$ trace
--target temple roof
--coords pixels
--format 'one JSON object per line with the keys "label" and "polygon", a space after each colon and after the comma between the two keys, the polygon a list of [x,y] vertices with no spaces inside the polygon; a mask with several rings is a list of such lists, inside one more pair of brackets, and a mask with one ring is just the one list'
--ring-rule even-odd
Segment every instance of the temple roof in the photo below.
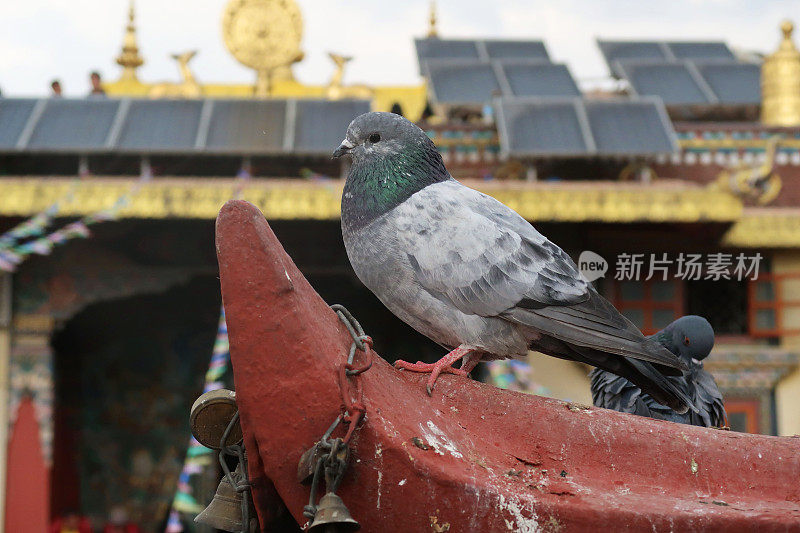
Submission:
{"label": "temple roof", "polygon": [[206,99],[160,100],[91,98],[83,99],[0,99],[0,153],[40,152],[57,153],[129,153],[134,154],[165,153],[182,155],[197,154],[269,154],[286,153],[325,156],[339,143],[351,120],[371,108],[366,100],[226,100]]}

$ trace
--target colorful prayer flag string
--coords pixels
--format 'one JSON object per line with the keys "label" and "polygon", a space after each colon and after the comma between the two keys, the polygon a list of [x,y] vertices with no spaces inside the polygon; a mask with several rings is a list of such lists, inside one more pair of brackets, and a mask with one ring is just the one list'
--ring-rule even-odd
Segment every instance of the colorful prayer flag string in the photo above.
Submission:
{"label": "colorful prayer flag string", "polygon": [[[187,450],[186,457],[164,533],[182,533],[184,529],[180,517],[180,513],[197,514],[203,509],[192,496],[189,481],[191,475],[200,473],[206,462],[197,460],[209,455],[211,450],[201,445],[194,437],[190,437],[189,446]],[[217,333],[208,370],[205,375],[204,393],[225,387],[222,381],[230,362],[230,352],[224,306],[221,306]],[[242,197],[246,182],[251,178],[251,169],[248,161],[240,171],[234,187],[233,197],[238,199]]]}
{"label": "colorful prayer flag string", "polygon": [[[88,238],[91,234],[89,226],[99,223],[117,219],[119,211],[130,203],[132,197],[136,194],[147,179],[141,177],[126,193],[119,197],[111,207],[96,213],[88,215],[77,221],[70,223],[59,229],[45,236],[41,236],[57,214],[59,203],[55,203],[45,211],[14,228],[0,237],[0,270],[12,272],[30,255],[49,255],[55,246],[61,245],[72,239],[81,238]],[[23,243],[19,240],[32,237],[38,238]]]}
{"label": "colorful prayer flag string", "polygon": [[[203,467],[210,463],[209,457],[212,451],[199,443],[194,437],[190,437],[188,448],[165,530],[165,533],[180,533],[184,531],[179,513],[196,514],[204,508],[196,500],[192,493],[190,477],[203,471]],[[224,307],[221,307],[217,333],[208,369],[205,375],[204,392],[220,389],[224,387],[222,380],[228,368],[230,360],[229,344],[225,316]]]}
{"label": "colorful prayer flag string", "polygon": [[58,213],[63,202],[71,200],[77,186],[80,180],[80,178],[73,181],[65,195],[55,202],[42,212],[28,219],[0,236],[0,250],[14,246],[19,240],[38,236],[42,235]]}

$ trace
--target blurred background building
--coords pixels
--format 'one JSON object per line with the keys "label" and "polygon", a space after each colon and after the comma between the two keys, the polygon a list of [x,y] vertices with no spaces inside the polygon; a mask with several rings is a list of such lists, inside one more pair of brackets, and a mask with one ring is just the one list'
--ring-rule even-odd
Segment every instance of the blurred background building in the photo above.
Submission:
{"label": "blurred background building", "polygon": [[[580,90],[567,65],[553,62],[541,40],[456,39],[438,34],[435,7],[415,44],[422,81],[403,86],[352,85],[343,81],[349,58],[333,52],[328,83],[307,86],[293,78],[292,65],[303,60],[301,10],[293,1],[231,0],[222,16],[223,42],[235,59],[253,70],[252,84],[202,83],[190,65],[196,50],[174,53],[178,76],[167,83],[141,80],[136,71],[146,61],[138,47],[133,4],[123,32],[117,80],[96,79],[87,99],[0,97],[0,233],[23,225],[16,238],[0,242],[0,376],[9,393],[0,407],[0,436],[10,453],[0,455],[0,488],[15,483],[5,494],[5,515],[40,512],[46,521],[72,507],[96,518],[121,505],[147,530],[163,530],[184,458],[189,406],[200,391],[217,327],[220,300],[214,244],[214,219],[222,203],[237,195],[259,206],[299,267],[328,302],[344,303],[360,318],[384,358],[438,359],[441,349],[395,319],[354,277],[342,247],[338,217],[345,166],[329,159],[352,117],[369,110],[395,111],[419,123],[434,140],[454,176],[508,204],[577,259],[586,250],[608,261],[608,271],[596,284],[624,314],[649,335],[685,313],[707,316],[717,333],[717,344],[706,365],[723,389],[732,430],[785,435],[800,434],[800,230],[800,54],[792,41],[792,24],[781,25],[777,49],[766,56],[736,52],[725,42],[597,40],[610,74],[601,89]],[[482,374],[499,385],[590,404],[588,367],[533,354],[525,364],[498,364]],[[638,279],[629,279],[617,269],[637,253],[644,259]],[[716,267],[703,262],[694,276],[685,277],[686,257],[717,257]],[[738,257],[759,258],[758,271],[741,278],[736,270]],[[662,259],[663,270],[648,272],[653,258]]]}

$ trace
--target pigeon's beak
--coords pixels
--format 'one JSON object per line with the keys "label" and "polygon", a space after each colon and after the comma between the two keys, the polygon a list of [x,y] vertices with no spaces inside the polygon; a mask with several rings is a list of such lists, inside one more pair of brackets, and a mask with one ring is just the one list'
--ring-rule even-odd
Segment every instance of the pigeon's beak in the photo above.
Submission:
{"label": "pigeon's beak", "polygon": [[336,159],[346,154],[350,153],[350,152],[355,145],[346,138],[345,138],[340,145],[332,154],[332,158]]}

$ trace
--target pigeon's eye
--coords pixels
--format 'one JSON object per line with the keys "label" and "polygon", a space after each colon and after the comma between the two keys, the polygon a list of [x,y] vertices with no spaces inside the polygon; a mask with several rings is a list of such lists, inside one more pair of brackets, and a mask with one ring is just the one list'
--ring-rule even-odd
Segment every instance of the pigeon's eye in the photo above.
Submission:
{"label": "pigeon's eye", "polygon": [[370,143],[376,143],[380,141],[381,137],[379,133],[371,133],[368,139]]}
{"label": "pigeon's eye", "polygon": [[690,344],[690,339],[688,337],[684,337],[683,343],[685,344],[683,345],[689,346]]}

